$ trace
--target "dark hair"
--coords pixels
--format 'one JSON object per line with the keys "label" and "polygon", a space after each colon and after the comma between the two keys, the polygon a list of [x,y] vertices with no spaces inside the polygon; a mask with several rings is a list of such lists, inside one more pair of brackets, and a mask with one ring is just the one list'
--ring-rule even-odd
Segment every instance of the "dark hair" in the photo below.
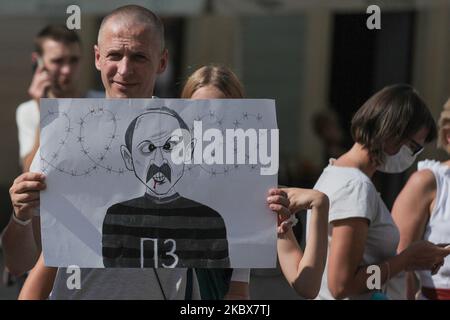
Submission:
{"label": "dark hair", "polygon": [[132,144],[133,136],[136,124],[139,118],[147,114],[152,113],[161,113],[169,115],[175,118],[178,122],[181,129],[189,131],[189,129],[187,125],[183,119],[174,111],[173,110],[166,107],[162,107],[160,108],[152,108],[148,109],[148,112],[146,112],[140,115],[133,119],[133,120],[129,125],[126,131],[125,136],[125,142],[126,146],[130,153],[132,153]]}
{"label": "dark hair", "polygon": [[351,127],[351,131],[354,141],[364,146],[369,152],[371,158],[376,164],[380,164],[384,161],[383,154],[383,147],[386,142],[391,141],[395,143],[400,143],[414,134],[423,128],[427,128],[429,131],[425,141],[430,142],[436,138],[437,134],[436,124],[428,108],[425,103],[413,87],[406,84],[397,84],[384,88],[369,98],[355,114],[352,120]]}
{"label": "dark hair", "polygon": [[150,10],[144,7],[137,5],[126,5],[115,9],[103,18],[99,30],[98,35],[100,36],[102,29],[108,20],[114,17],[122,17],[131,18],[133,22],[145,23],[151,25],[153,29],[157,34],[161,43],[161,50],[164,50],[165,46],[164,41],[164,26],[162,20],[154,13]]}
{"label": "dark hair", "polygon": [[70,30],[65,27],[67,26],[61,25],[48,25],[41,30],[36,36],[34,40],[35,51],[40,55],[44,54],[43,53],[43,48],[42,46],[44,41],[48,39],[67,44],[77,43],[81,45],[81,41],[78,35],[74,30]]}

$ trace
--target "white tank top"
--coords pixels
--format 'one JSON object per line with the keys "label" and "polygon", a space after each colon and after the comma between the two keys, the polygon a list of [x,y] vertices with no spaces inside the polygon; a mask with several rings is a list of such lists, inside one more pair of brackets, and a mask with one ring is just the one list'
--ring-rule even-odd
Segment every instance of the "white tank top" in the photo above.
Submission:
{"label": "white tank top", "polygon": [[[434,243],[450,243],[450,167],[434,160],[426,160],[418,163],[418,170],[428,169],[432,171],[435,177],[437,189],[434,207],[424,233],[424,239]],[[420,279],[422,286],[433,288],[450,289],[450,256],[447,256],[443,265],[440,269],[438,273],[432,276],[430,271],[416,271]]]}

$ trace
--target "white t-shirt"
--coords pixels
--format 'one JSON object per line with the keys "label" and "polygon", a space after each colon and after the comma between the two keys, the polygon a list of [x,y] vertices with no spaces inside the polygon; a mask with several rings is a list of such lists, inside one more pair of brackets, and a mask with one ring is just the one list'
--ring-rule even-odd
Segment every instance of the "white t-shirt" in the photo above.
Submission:
{"label": "white t-shirt", "polygon": [[37,129],[39,125],[39,121],[40,117],[38,103],[34,100],[29,100],[19,105],[16,111],[16,121],[18,130],[19,150],[19,154],[21,159],[31,152],[35,141]]}
{"label": "white t-shirt", "polygon": [[[436,183],[436,189],[435,204],[429,220],[426,226],[423,239],[427,240],[433,243],[450,243],[450,167],[437,161],[431,160],[426,160],[418,163],[418,170],[423,170],[428,169],[433,173]],[[430,288],[450,289],[450,256],[447,256],[444,261],[444,264],[434,276],[429,270],[416,271],[420,278],[422,286]]]}
{"label": "white t-shirt", "polygon": [[[19,154],[21,160],[28,154],[32,151],[36,137],[36,133],[38,128],[40,119],[39,106],[35,100],[29,100],[19,105],[16,110],[16,121],[18,130],[19,150]],[[86,93],[86,98],[102,98],[105,96],[104,92],[91,90]]]}
{"label": "white t-shirt", "polygon": [[[329,252],[331,244],[332,221],[358,217],[367,219],[369,223],[368,233],[361,266],[381,263],[391,257],[396,255],[396,251],[399,240],[399,233],[397,228],[392,219],[391,215],[369,177],[358,169],[349,167],[343,167],[333,166],[331,160],[330,165],[326,167],[317,182],[314,188],[324,193],[329,197],[330,203],[328,237],[328,244]],[[401,299],[405,297],[404,290],[403,274],[392,278],[384,288],[386,293],[390,299]],[[327,262],[322,280],[321,288],[317,299],[334,299],[328,288],[327,278],[328,266],[328,260]],[[373,293],[369,293],[348,297],[348,299],[370,299]],[[309,210],[307,222],[311,213]]]}

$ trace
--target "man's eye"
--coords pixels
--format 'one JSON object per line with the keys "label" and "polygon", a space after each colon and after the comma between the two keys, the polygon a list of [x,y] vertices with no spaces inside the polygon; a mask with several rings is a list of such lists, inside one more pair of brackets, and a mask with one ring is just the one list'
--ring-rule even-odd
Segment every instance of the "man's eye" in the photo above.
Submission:
{"label": "man's eye", "polygon": [[137,55],[133,56],[134,60],[138,61],[142,61],[146,60],[146,57],[143,55]]}
{"label": "man's eye", "polygon": [[107,55],[108,58],[112,60],[119,60],[121,59],[121,55],[117,53],[111,53]]}
{"label": "man's eye", "polygon": [[54,64],[60,65],[63,64],[64,60],[62,59],[57,59],[50,61]]}

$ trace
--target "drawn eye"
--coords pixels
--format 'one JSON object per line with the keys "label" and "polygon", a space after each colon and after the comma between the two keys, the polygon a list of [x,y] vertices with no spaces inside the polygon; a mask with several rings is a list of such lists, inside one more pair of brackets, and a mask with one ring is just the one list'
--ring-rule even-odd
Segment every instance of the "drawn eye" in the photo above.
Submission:
{"label": "drawn eye", "polygon": [[171,143],[170,142],[166,142],[163,147],[163,150],[167,151],[171,151],[173,147]]}
{"label": "drawn eye", "polygon": [[139,149],[143,154],[147,154],[153,152],[156,148],[157,147],[153,144],[149,142],[144,142],[146,143],[142,143],[139,147]]}

